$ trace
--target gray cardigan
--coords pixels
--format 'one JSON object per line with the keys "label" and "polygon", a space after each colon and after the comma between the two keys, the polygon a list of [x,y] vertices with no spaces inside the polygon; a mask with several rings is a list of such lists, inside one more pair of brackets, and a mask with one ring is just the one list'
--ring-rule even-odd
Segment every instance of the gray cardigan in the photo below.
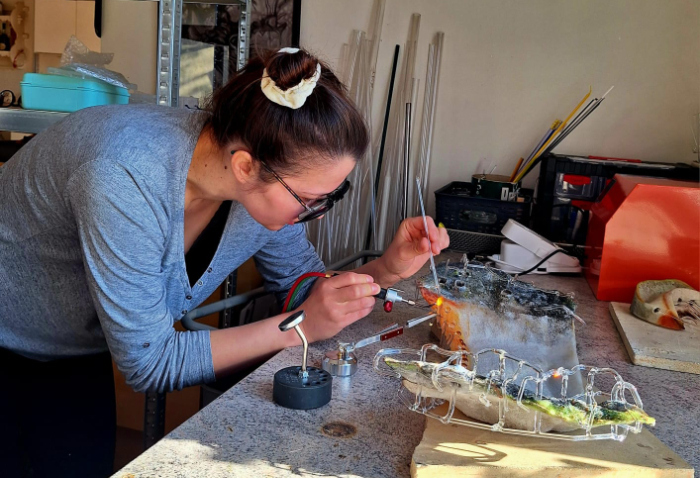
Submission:
{"label": "gray cardigan", "polygon": [[38,361],[109,351],[128,382],[136,391],[178,389],[214,379],[209,331],[176,332],[172,324],[207,298],[234,269],[253,256],[269,290],[283,297],[295,279],[304,272],[325,270],[301,225],[287,226],[277,232],[269,231],[251,218],[243,206],[233,202],[217,252],[203,276],[190,288],[184,261],[184,194],[188,168],[207,113],[155,106],[101,106],[79,111],[36,136],[0,169],[0,346]]}

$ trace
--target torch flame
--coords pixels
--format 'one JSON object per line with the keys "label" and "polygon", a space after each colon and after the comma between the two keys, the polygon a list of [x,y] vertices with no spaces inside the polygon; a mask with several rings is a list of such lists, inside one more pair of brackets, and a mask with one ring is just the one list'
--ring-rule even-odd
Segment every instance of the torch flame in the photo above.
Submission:
{"label": "torch flame", "polygon": [[444,299],[442,297],[438,297],[435,304],[439,307],[440,306],[442,305]]}

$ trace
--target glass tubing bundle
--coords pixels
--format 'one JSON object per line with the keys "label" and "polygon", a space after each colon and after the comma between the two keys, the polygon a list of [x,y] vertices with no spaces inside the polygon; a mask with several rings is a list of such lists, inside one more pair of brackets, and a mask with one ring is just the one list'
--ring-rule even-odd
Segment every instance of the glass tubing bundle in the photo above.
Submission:
{"label": "glass tubing bundle", "polygon": [[[348,92],[367,123],[370,133],[370,147],[348,178],[352,184],[352,188],[343,200],[321,221],[314,221],[307,224],[308,237],[325,263],[332,263],[366,248],[385,249],[392,239],[403,217],[404,203],[409,216],[418,212],[416,188],[412,178],[417,176],[421,178],[422,195],[426,193],[429,176],[430,158],[441,56],[444,34],[439,32],[429,46],[420,136],[417,154],[410,155],[410,145],[406,137],[407,111],[415,113],[417,108],[406,107],[406,104],[416,105],[420,81],[415,76],[416,54],[421,15],[412,14],[408,38],[404,50],[401,69],[390,107],[384,151],[380,151],[382,135],[373,128],[371,114],[378,52],[386,0],[377,0],[374,6],[373,23],[369,36],[363,31],[353,31],[351,42],[343,47],[339,69],[341,79],[348,87]],[[379,173],[379,186],[375,194],[374,185]],[[379,159],[381,155],[383,159],[379,172]]]}

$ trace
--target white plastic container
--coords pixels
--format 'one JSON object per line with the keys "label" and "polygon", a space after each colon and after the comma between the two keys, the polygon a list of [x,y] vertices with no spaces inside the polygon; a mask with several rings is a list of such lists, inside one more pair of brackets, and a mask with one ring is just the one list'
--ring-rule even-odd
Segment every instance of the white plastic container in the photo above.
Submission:
{"label": "white plastic container", "polygon": [[[502,233],[507,239],[502,241],[500,254],[489,257],[496,262],[497,267],[509,273],[515,273],[524,271],[534,266],[550,253],[561,249],[550,241],[514,220],[509,219],[502,229]],[[533,273],[581,273],[581,267],[578,259],[565,254],[554,254]]]}

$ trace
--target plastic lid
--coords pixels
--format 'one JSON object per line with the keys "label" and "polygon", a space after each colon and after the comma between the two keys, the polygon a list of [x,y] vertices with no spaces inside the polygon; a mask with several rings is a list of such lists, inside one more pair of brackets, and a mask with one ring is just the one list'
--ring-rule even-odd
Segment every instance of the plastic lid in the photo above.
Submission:
{"label": "plastic lid", "polygon": [[125,88],[120,87],[95,79],[89,79],[70,77],[58,75],[31,73],[25,73],[21,85],[47,88],[70,89],[74,90],[77,89],[93,91],[97,91],[124,96],[130,95]]}
{"label": "plastic lid", "polygon": [[[510,218],[502,229],[501,233],[513,242],[519,245],[541,258],[543,258],[557,249],[561,249],[552,242],[528,228]],[[546,262],[557,263],[563,265],[569,265],[573,267],[579,265],[578,259],[564,254],[557,254],[551,258]]]}

